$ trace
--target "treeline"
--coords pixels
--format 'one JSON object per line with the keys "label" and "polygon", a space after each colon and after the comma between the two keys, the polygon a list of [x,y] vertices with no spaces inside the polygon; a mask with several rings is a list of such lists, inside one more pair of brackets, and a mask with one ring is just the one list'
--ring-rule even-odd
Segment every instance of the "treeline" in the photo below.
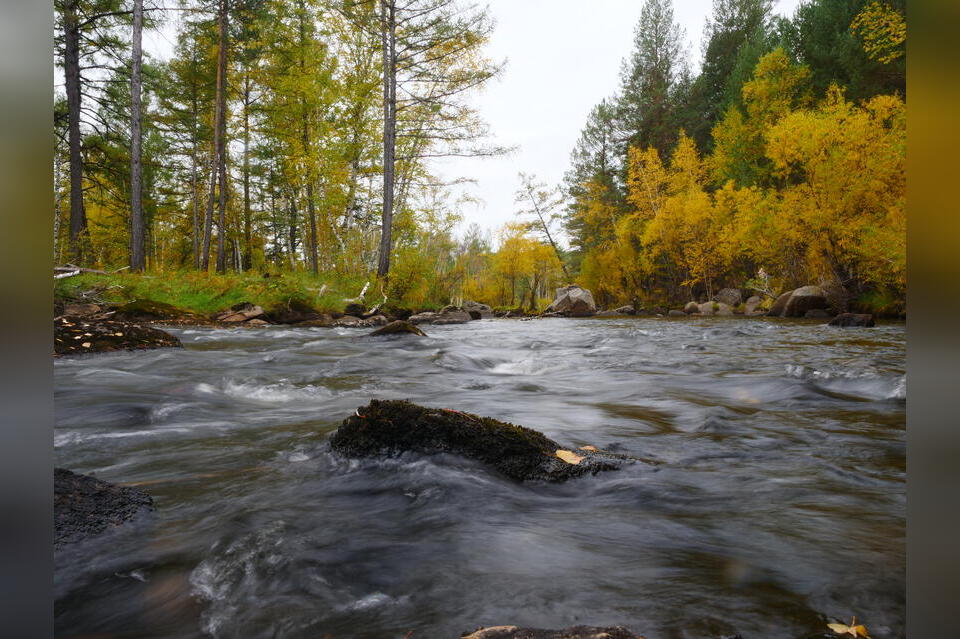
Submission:
{"label": "treeline", "polygon": [[[176,3],[135,0],[56,0],[56,62],[61,72],[55,103],[54,250],[57,263],[154,270],[283,271],[397,274],[434,281],[453,268],[452,210],[447,187],[429,172],[429,158],[451,155],[494,155],[503,150],[484,144],[486,127],[465,98],[502,68],[482,55],[493,25],[487,12],[472,5],[446,0],[191,0]],[[177,25],[172,57],[162,61],[140,51],[141,31],[164,39],[172,20]]]}
{"label": "treeline", "polygon": [[822,283],[874,305],[888,305],[905,299],[905,3],[861,0],[807,0],[790,19],[772,15],[772,0],[716,0],[705,30],[699,75],[690,74],[681,28],[674,21],[671,0],[645,0],[636,33],[635,48],[624,65],[619,93],[594,107],[575,150],[565,186],[570,199],[565,225],[573,247],[569,260],[602,305],[650,300],[675,301],[709,298],[719,287],[734,286],[774,292],[809,283]]}

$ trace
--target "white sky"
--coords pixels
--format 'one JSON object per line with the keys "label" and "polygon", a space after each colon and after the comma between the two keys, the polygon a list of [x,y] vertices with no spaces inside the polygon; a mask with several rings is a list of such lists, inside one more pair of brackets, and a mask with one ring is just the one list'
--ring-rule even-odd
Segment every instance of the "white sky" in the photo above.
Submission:
{"label": "white sky", "polygon": [[[515,218],[514,194],[519,186],[518,172],[532,173],[551,186],[559,184],[569,166],[569,158],[592,106],[617,91],[622,60],[630,54],[642,4],[641,0],[489,0],[488,4],[497,23],[487,54],[492,60],[508,60],[501,78],[488,86],[474,100],[499,144],[520,147],[511,156],[498,158],[452,158],[437,163],[438,170],[446,179],[462,176],[477,179],[477,184],[458,187],[481,200],[481,204],[466,204],[460,209],[464,219],[461,228],[473,222],[493,231]],[[697,68],[701,55],[700,42],[706,18],[712,11],[712,0],[674,0],[674,18],[685,31],[692,65]],[[791,16],[801,0],[780,0],[774,5],[777,13]]]}
{"label": "white sky", "polygon": [[[559,185],[569,165],[570,154],[593,105],[617,91],[622,60],[630,54],[642,0],[487,0],[497,25],[486,54],[494,61],[508,60],[503,75],[471,98],[490,127],[495,143],[518,148],[510,156],[495,158],[452,158],[435,161],[436,172],[449,181],[462,176],[474,179],[476,183],[455,187],[454,194],[467,194],[479,202],[461,205],[462,230],[473,221],[492,232],[515,217],[514,194],[519,185],[518,172],[530,173],[550,185]],[[691,63],[696,68],[701,56],[700,42],[706,17],[712,12],[712,0],[674,0],[675,18],[685,31]],[[144,34],[144,48],[163,59],[172,54],[176,20],[171,20],[160,33]],[[777,0],[774,11],[783,15],[792,15],[800,0]]]}

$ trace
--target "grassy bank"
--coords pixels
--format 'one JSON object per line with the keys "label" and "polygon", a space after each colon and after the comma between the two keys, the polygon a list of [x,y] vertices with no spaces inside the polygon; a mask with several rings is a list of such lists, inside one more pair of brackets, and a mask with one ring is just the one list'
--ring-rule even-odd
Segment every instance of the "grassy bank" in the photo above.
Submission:
{"label": "grassy bank", "polygon": [[[216,274],[191,271],[173,272],[138,274],[121,273],[105,275],[87,273],[55,281],[54,298],[62,300],[82,300],[91,296],[103,302],[121,304],[137,299],[147,299],[166,303],[188,311],[208,315],[228,308],[240,302],[250,302],[268,309],[291,304],[305,305],[321,312],[343,311],[346,298],[355,298],[369,280],[370,284],[365,298],[370,306],[383,300],[374,277],[333,274],[286,273],[267,278],[257,273],[240,273]],[[426,308],[439,307],[444,304],[439,300],[432,303],[417,305]],[[391,300],[392,305],[404,306],[405,300]]]}

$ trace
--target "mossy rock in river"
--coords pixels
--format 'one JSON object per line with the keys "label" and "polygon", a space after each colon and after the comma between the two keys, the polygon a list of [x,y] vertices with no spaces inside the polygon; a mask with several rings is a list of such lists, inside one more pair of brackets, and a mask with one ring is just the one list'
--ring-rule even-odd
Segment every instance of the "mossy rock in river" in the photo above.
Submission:
{"label": "mossy rock in river", "polygon": [[330,441],[333,450],[347,456],[358,457],[399,454],[408,451],[424,453],[452,453],[479,460],[514,479],[560,481],[580,476],[619,468],[625,457],[600,451],[579,449],[573,452],[535,430],[488,418],[453,410],[423,407],[406,401],[390,400],[372,400],[368,406],[360,408],[343,422]]}
{"label": "mossy rock in river", "polygon": [[135,488],[114,485],[90,476],[78,474],[62,468],[54,468],[54,489],[55,543],[56,548],[101,534],[131,520],[142,513],[153,510],[153,500],[147,493]]}
{"label": "mossy rock in river", "polygon": [[56,355],[62,355],[131,350],[151,349],[165,347],[178,347],[183,346],[178,338],[164,331],[152,327],[116,321],[85,321],[80,318],[67,316],[57,318],[54,322],[54,351]]}
{"label": "mossy rock in river", "polygon": [[640,636],[621,626],[611,627],[601,627],[577,626],[561,630],[547,630],[517,627],[509,625],[481,628],[472,633],[462,635],[460,639],[643,639]]}

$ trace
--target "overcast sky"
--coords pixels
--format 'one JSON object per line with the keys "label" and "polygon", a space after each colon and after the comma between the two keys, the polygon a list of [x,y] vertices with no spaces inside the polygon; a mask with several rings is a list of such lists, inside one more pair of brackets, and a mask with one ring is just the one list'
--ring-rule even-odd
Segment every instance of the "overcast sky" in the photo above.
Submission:
{"label": "overcast sky", "polygon": [[[497,24],[487,54],[494,61],[508,61],[504,73],[472,98],[499,145],[518,148],[510,156],[495,158],[453,158],[436,162],[436,172],[449,181],[463,176],[476,180],[475,184],[458,186],[454,189],[477,199],[479,203],[461,205],[462,229],[473,221],[492,232],[515,217],[514,194],[519,185],[518,172],[531,173],[551,185],[559,185],[568,166],[570,154],[593,105],[617,91],[622,60],[631,53],[635,26],[639,18],[642,0],[488,0],[488,4]],[[706,17],[712,12],[712,0],[674,0],[675,18],[685,31],[691,63],[696,68],[701,56],[700,42]],[[164,58],[171,55],[176,26],[172,20],[161,33],[145,34],[145,48]],[[791,16],[800,0],[777,0],[774,11]]]}
{"label": "overcast sky", "polygon": [[[472,221],[492,231],[515,217],[514,194],[519,185],[518,172],[533,173],[549,185],[559,184],[568,167],[570,154],[592,107],[618,89],[621,62],[630,53],[642,3],[638,0],[489,0],[489,5],[497,25],[487,53],[493,60],[508,60],[504,73],[475,97],[475,104],[489,124],[498,144],[519,147],[511,156],[499,158],[454,158],[438,163],[438,171],[446,178],[461,176],[477,179],[477,184],[462,187],[467,193],[480,199],[481,203],[462,206],[463,228]],[[675,18],[685,31],[692,63],[695,69],[701,57],[700,42],[706,17],[712,12],[712,0],[674,0]],[[792,15],[800,0],[779,0],[774,7],[777,14]]]}

